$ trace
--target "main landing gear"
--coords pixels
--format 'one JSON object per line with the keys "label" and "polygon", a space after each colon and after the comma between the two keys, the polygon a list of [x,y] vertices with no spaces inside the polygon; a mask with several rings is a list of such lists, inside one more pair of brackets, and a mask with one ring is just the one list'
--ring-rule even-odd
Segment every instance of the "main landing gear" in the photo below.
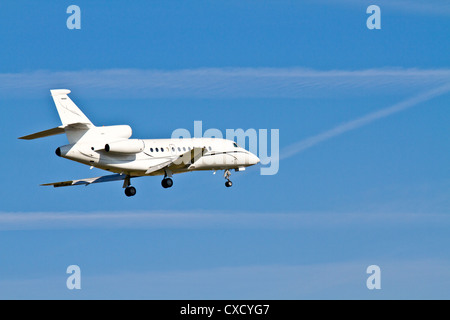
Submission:
{"label": "main landing gear", "polygon": [[134,196],[136,193],[136,188],[132,186],[131,185],[130,178],[131,178],[128,174],[124,180],[123,188],[125,188],[125,195],[128,197]]}
{"label": "main landing gear", "polygon": [[227,187],[231,187],[233,185],[231,180],[229,179],[231,175],[230,171],[227,169],[226,171],[225,169],[224,177],[227,181],[225,182],[225,186]]}
{"label": "main landing gear", "polygon": [[166,168],[165,173],[163,180],[162,179],[161,184],[163,188],[169,188],[173,186],[173,180],[171,178],[172,176],[172,172]]}
{"label": "main landing gear", "polygon": [[172,187],[173,183],[173,180],[170,178],[164,178],[161,182],[162,187],[164,188],[168,188]]}
{"label": "main landing gear", "polygon": [[125,192],[126,196],[130,197],[135,195],[136,193],[136,188],[132,186],[129,186],[125,188]]}

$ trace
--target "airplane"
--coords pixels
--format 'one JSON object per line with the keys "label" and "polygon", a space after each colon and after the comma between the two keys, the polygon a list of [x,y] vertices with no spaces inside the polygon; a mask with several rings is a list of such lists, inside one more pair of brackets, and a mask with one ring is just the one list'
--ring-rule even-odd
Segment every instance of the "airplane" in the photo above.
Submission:
{"label": "airplane", "polygon": [[161,183],[163,188],[169,188],[173,186],[172,176],[176,174],[204,170],[224,170],[225,186],[232,187],[230,170],[244,171],[246,167],[259,163],[260,159],[254,154],[239,146],[232,140],[213,138],[146,139],[130,139],[133,131],[129,125],[95,126],[67,95],[72,92],[67,89],[56,89],[50,91],[60,118],[63,125],[54,128],[21,137],[18,139],[31,140],[65,133],[70,144],[58,147],[55,152],[57,156],[114,173],[114,174],[99,177],[41,184],[41,186],[61,187],[79,185],[87,185],[98,183],[123,180],[123,186],[126,196],[130,197],[136,195],[136,188],[131,185],[131,178],[145,176],[164,176]]}

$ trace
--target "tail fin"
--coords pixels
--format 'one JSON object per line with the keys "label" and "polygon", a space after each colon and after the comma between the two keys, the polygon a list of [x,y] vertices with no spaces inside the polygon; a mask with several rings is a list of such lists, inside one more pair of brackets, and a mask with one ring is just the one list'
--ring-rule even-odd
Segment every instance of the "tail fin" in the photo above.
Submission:
{"label": "tail fin", "polygon": [[50,90],[52,97],[54,101],[59,115],[63,125],[64,126],[77,123],[81,123],[89,126],[93,126],[93,124],[75,104],[67,95],[72,91],[65,89],[59,89],[55,90]]}
{"label": "tail fin", "polygon": [[30,140],[65,133],[68,139],[71,144],[75,143],[81,139],[86,132],[95,127],[92,123],[74,103],[67,95],[72,91],[65,89],[58,89],[56,90],[50,90],[59,115],[63,125],[61,126],[22,137],[18,138],[21,139]]}

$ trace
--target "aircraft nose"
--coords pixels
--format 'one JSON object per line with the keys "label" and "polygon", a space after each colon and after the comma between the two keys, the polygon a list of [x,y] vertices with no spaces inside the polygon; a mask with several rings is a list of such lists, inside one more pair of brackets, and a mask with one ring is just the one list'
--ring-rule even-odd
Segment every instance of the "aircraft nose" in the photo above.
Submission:
{"label": "aircraft nose", "polygon": [[250,160],[250,165],[254,165],[260,162],[260,160],[255,154],[251,153],[250,152],[249,162]]}

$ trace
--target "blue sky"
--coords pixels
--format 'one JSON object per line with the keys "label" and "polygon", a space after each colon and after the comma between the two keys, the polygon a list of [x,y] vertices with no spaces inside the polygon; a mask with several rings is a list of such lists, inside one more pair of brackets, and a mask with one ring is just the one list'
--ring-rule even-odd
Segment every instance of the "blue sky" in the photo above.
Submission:
{"label": "blue sky", "polygon": [[[4,180],[0,187],[0,298],[128,299],[448,299],[450,283],[450,218],[449,125],[450,42],[448,38],[450,6],[446,1],[255,1],[1,1],[0,6],[0,86],[2,167]],[[135,138],[168,138],[177,127],[193,131],[194,121],[202,120],[203,129],[278,129],[281,161],[276,175],[260,175],[260,166],[232,174],[233,188],[225,188],[221,173],[201,172],[177,175],[172,189],[162,189],[159,176],[135,179],[136,197],[126,198],[119,182],[57,189],[38,186],[42,183],[98,176],[105,173],[55,156],[54,149],[68,142],[63,135],[31,141],[18,141],[17,137],[61,125],[49,89],[68,88],[74,101],[96,125],[130,124]],[[73,264],[81,266],[82,290],[66,289],[66,267]],[[381,267],[381,290],[366,289],[366,267],[375,264]],[[381,30],[368,30],[366,8],[373,3],[381,6]],[[67,7],[73,3],[81,8],[81,30],[66,29]]]}

